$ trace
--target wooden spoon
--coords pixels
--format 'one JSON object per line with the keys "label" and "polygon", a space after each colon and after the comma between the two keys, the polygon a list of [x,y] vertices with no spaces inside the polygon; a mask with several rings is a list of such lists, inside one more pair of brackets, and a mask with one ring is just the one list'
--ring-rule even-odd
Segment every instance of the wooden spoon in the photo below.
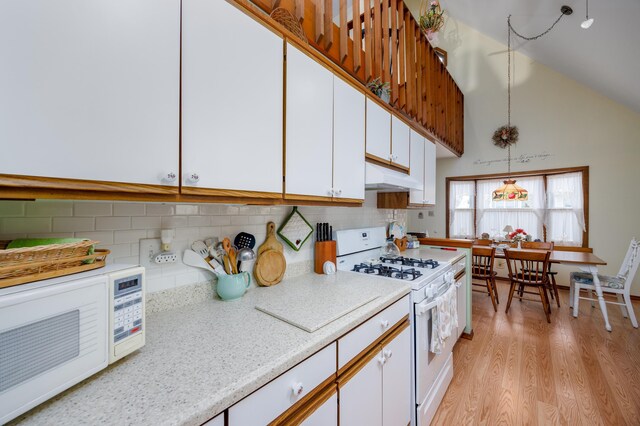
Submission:
{"label": "wooden spoon", "polygon": [[225,237],[223,240],[223,249],[227,254],[225,262],[229,262],[228,268],[231,269],[229,273],[238,274],[236,263],[236,253],[235,249],[231,245],[230,239]]}

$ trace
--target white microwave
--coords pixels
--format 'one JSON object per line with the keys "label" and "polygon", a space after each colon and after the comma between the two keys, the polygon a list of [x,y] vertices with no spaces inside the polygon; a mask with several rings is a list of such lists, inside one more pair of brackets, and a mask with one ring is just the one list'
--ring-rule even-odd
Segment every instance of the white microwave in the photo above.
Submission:
{"label": "white microwave", "polygon": [[6,288],[0,290],[0,424],[7,422],[104,368],[109,364],[145,345],[145,271],[143,267],[127,265],[108,265],[103,268],[82,273]]}

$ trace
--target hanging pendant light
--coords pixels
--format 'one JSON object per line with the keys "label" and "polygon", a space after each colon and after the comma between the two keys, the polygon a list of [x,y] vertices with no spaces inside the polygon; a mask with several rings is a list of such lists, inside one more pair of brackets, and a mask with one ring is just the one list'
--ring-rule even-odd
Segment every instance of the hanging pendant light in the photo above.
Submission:
{"label": "hanging pendant light", "polygon": [[506,127],[499,129],[501,133],[500,138],[505,141],[508,149],[508,178],[503,181],[503,185],[492,192],[492,201],[524,201],[528,200],[528,191],[516,184],[516,180],[511,178],[511,156],[510,154],[511,144],[517,142],[518,132],[517,127],[512,127],[510,122],[511,106],[511,34],[510,15],[508,21],[508,123]]}
{"label": "hanging pendant light", "polygon": [[594,21],[594,19],[593,18],[589,18],[588,9],[588,0],[586,0],[586,19],[581,23],[581,27],[584,29],[586,29],[590,28]]}

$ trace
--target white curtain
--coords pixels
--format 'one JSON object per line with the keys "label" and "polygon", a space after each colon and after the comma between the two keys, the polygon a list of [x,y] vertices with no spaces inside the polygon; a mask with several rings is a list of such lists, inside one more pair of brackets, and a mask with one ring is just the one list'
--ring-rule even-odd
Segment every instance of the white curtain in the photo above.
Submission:
{"label": "white curtain", "polygon": [[582,242],[583,233],[586,229],[584,214],[584,205],[582,181],[582,172],[579,172],[554,175],[547,176],[547,214],[546,218],[547,236],[547,241],[553,241],[558,245],[581,246]]}
{"label": "white curtain", "polygon": [[449,233],[451,238],[473,238],[474,234],[474,213],[475,181],[451,181],[449,185]]}
{"label": "white curtain", "polygon": [[480,237],[482,233],[487,233],[493,238],[500,238],[505,236],[503,230],[505,226],[510,225],[515,229],[522,228],[535,239],[543,240],[543,223],[545,215],[545,198],[544,179],[542,176],[522,177],[517,179],[517,184],[528,191],[528,201],[492,201],[492,191],[503,185],[503,179],[479,180],[477,184],[477,208],[476,215],[477,227],[476,236]]}

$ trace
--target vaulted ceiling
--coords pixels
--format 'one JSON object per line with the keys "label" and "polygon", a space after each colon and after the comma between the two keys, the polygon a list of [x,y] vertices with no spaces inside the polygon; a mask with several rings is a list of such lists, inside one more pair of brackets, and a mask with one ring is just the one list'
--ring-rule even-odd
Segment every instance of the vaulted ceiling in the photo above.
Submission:
{"label": "vaulted ceiling", "polygon": [[640,113],[640,0],[589,0],[589,17],[595,20],[591,28],[585,30],[579,26],[586,16],[586,0],[441,0],[442,5],[452,17],[505,44],[507,40],[506,20],[510,13],[512,25],[519,33],[527,36],[536,35],[548,28],[560,14],[562,4],[570,5],[575,13],[564,17],[552,31],[538,40],[526,42],[518,41],[517,49],[528,56],[618,102]]}

